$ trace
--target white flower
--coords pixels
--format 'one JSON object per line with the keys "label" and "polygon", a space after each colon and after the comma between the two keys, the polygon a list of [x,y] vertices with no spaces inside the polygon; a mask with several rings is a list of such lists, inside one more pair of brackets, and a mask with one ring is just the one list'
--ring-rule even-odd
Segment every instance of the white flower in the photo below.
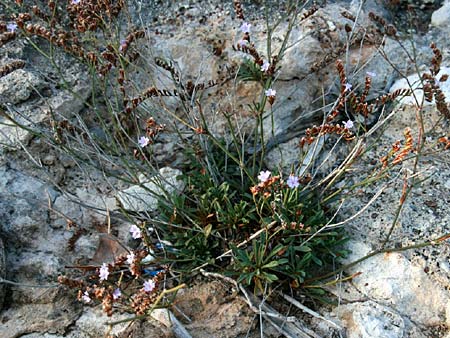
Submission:
{"label": "white flower", "polygon": [[349,120],[344,123],[344,128],[348,129],[352,129],[354,126],[354,125],[353,121]]}
{"label": "white flower", "polygon": [[6,26],[7,30],[10,32],[14,32],[16,31],[18,26],[17,25],[16,23],[8,23]]}
{"label": "white flower", "polygon": [[127,255],[127,261],[126,261],[129,265],[133,264],[133,263],[135,259],[135,255],[133,251],[131,251],[131,253]]}
{"label": "white flower", "polygon": [[153,280],[149,280],[145,282],[144,283],[144,288],[143,288],[145,292],[152,292],[154,289],[156,285],[154,281]]}
{"label": "white flower", "polygon": [[262,183],[266,182],[269,178],[271,174],[271,172],[267,170],[268,171],[261,171],[257,178],[258,178],[261,183]]}
{"label": "white flower", "polygon": [[150,144],[150,140],[149,138],[145,136],[141,136],[138,141],[139,145],[143,148]]}
{"label": "white flower", "polygon": [[376,77],[376,73],[374,72],[367,71],[366,74],[367,76],[372,77]]}
{"label": "white flower", "polygon": [[265,91],[265,95],[268,97],[275,97],[276,95],[276,90],[275,90],[271,88],[270,88]]}
{"label": "white flower", "polygon": [[142,236],[141,230],[134,224],[130,226],[130,230],[129,230],[133,238],[136,239],[141,238]]}
{"label": "white flower", "polygon": [[250,33],[251,27],[252,25],[249,23],[245,22],[241,25],[240,30],[244,33]]}
{"label": "white flower", "polygon": [[80,3],[82,1],[80,0],[72,0],[71,3],[75,5]]}
{"label": "white flower", "polygon": [[90,303],[91,301],[91,299],[88,292],[86,290],[83,294],[83,296],[81,297],[84,302],[86,303]]}
{"label": "white flower", "polygon": [[109,269],[106,263],[103,263],[101,267],[99,272],[100,280],[100,281],[107,280],[109,275]]}
{"label": "white flower", "polygon": [[345,86],[345,92],[350,91],[352,88],[352,84],[348,83],[346,83]]}
{"label": "white flower", "polygon": [[268,61],[264,60],[264,62],[262,66],[261,67],[261,71],[266,72],[268,71],[270,67],[270,63]]}

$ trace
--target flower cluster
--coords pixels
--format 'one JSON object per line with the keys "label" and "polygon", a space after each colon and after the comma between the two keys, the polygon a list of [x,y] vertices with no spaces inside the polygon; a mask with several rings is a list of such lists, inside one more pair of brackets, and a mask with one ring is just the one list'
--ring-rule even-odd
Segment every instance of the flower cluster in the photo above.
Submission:
{"label": "flower cluster", "polygon": [[[265,171],[261,171],[258,176],[259,183],[257,185],[250,188],[251,193],[255,196],[262,192],[264,197],[266,198],[271,196],[271,189],[274,188],[274,185],[277,184],[276,188],[280,188],[283,187],[283,182],[280,178],[280,176],[272,176],[272,173],[267,170]],[[286,184],[290,189],[294,189],[300,186],[300,178],[292,173],[287,179]]]}

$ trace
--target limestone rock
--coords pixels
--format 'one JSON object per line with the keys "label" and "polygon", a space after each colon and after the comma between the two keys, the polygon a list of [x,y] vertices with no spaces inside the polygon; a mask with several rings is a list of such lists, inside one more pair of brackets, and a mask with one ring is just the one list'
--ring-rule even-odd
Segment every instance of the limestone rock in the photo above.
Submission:
{"label": "limestone rock", "polygon": [[20,246],[24,244],[31,248],[37,245],[38,236],[46,228],[48,214],[44,211],[48,202],[47,192],[52,200],[57,194],[52,188],[43,182],[35,178],[26,175],[16,170],[4,166],[0,168],[0,218],[2,221],[0,231],[7,242],[9,246]]}
{"label": "limestone rock", "polygon": [[339,306],[336,311],[341,319],[347,331],[347,338],[371,338],[375,337],[380,338],[404,338],[405,324],[401,316],[393,310],[378,304],[372,301],[368,301],[368,302],[349,304]]}
{"label": "limestone rock", "polygon": [[27,100],[31,95],[34,91],[38,91],[43,88],[44,82],[38,76],[31,72],[22,69],[18,69],[13,72],[5,76],[0,78],[0,103],[7,103],[16,104]]}
{"label": "limestone rock", "polygon": [[[413,265],[404,255],[395,252],[378,255],[364,261],[348,271],[352,273],[361,272],[361,274],[353,279],[354,286],[364,295],[380,304],[394,308],[400,314],[409,318],[414,318],[414,322],[426,326],[436,326],[450,321],[450,295],[427,275],[421,267]],[[361,242],[350,241],[349,247],[352,253],[346,260],[347,263],[362,257],[370,252],[370,248]]]}
{"label": "limestone rock", "polygon": [[[1,238],[0,239],[0,280],[6,277],[6,263],[5,252],[3,242]],[[0,311],[2,310],[4,298],[5,296],[5,285],[2,283],[0,283]]]}
{"label": "limestone rock", "polygon": [[448,28],[449,23],[450,19],[450,1],[446,0],[442,6],[437,10],[433,12],[431,19],[431,25],[437,27],[444,28]]}
{"label": "limestone rock", "polygon": [[158,196],[164,197],[166,194],[170,194],[176,191],[182,191],[185,185],[176,177],[182,174],[180,170],[167,167],[160,168],[159,175],[148,179],[143,174],[139,178],[141,184],[133,186],[118,193],[117,198],[124,209],[137,212],[148,211],[155,211],[158,205]]}
{"label": "limestone rock", "polygon": [[[424,96],[421,83],[420,82],[420,78],[418,74],[414,74],[405,79],[401,79],[397,80],[389,90],[391,93],[398,89],[409,89],[408,82],[412,85],[412,89],[414,90],[414,94],[420,104]],[[448,101],[450,98],[450,80],[443,82],[439,82],[439,86]],[[398,102],[404,105],[416,105],[416,101],[413,95],[409,95],[401,98]],[[439,80],[441,76],[445,74],[450,75],[450,67],[441,67],[440,71],[437,75],[437,79]],[[425,101],[424,104],[427,105],[434,105],[434,97],[432,102]]]}

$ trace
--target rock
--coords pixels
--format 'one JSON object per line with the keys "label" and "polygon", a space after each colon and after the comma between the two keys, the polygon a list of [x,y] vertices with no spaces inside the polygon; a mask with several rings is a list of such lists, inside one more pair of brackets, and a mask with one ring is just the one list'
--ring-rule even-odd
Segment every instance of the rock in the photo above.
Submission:
{"label": "rock", "polygon": [[[0,280],[6,277],[6,262],[5,251],[2,239],[0,237]],[[0,312],[2,311],[5,294],[5,284],[0,282]]]}
{"label": "rock", "polygon": [[341,305],[335,310],[342,321],[343,325],[346,329],[348,338],[371,338],[375,337],[380,338],[403,338],[405,331],[405,323],[401,316],[393,310],[378,304],[372,301],[366,301],[368,302]]}
{"label": "rock", "polygon": [[448,28],[448,26],[450,19],[450,1],[446,0],[442,6],[437,10],[433,12],[431,19],[431,25],[435,27],[446,28]]}
{"label": "rock", "polygon": [[44,84],[43,80],[33,73],[22,69],[18,69],[5,76],[0,78],[0,103],[6,103],[17,104],[21,102],[26,101],[31,95],[35,91],[37,92],[43,88]]}
{"label": "rock", "polygon": [[7,243],[9,247],[19,247],[26,244],[28,248],[36,247],[40,241],[39,236],[44,232],[45,234],[48,221],[48,213],[44,211],[48,203],[47,195],[52,200],[58,195],[50,186],[35,178],[26,175],[16,170],[4,166],[0,168],[0,218],[2,222],[0,232]]}
{"label": "rock", "polygon": [[127,210],[139,212],[148,211],[155,211],[158,206],[158,196],[163,196],[166,194],[171,194],[176,191],[181,192],[184,188],[184,184],[176,178],[183,173],[179,170],[166,167],[159,169],[159,175],[148,179],[143,175],[140,175],[139,179],[141,184],[133,186],[118,193],[117,198],[122,207]]}
{"label": "rock", "polygon": [[[443,323],[450,323],[450,296],[446,290],[431,279],[424,271],[422,267],[413,265],[405,256],[400,253],[393,252],[375,256],[364,261],[349,270],[350,274],[358,272],[362,273],[353,279],[353,284],[361,294],[380,304],[395,309],[397,313],[408,318],[414,318],[414,323],[428,327],[437,326]],[[366,255],[372,250],[362,242],[350,241],[349,246],[351,253],[344,263],[349,263]]]}
{"label": "rock", "polygon": [[[390,89],[389,92],[393,92],[399,89],[409,89],[408,82],[411,83],[414,94],[419,104],[422,102],[424,94],[421,88],[420,78],[418,74],[414,74],[405,79],[400,79],[395,82]],[[446,80],[448,81],[438,83],[440,88],[447,99],[450,99],[450,80]],[[416,105],[416,101],[413,95],[411,95],[402,97],[398,100],[400,104],[407,105]],[[445,74],[450,75],[450,67],[441,67],[440,71],[436,77],[439,80],[441,76]],[[424,101],[424,106],[434,105],[434,97],[432,102]]]}
{"label": "rock", "polygon": [[[0,316],[1,325],[0,326],[0,337],[5,338],[21,337],[23,335],[30,333],[47,333],[60,335],[64,334],[69,326],[73,324],[80,315],[81,309],[80,304],[73,298],[72,300],[65,292],[60,294],[59,298],[53,300],[53,302],[45,304],[24,304],[20,307],[14,306],[2,312]],[[38,292],[42,292],[42,289]]]}
{"label": "rock", "polygon": [[86,306],[81,316],[76,323],[77,329],[87,336],[92,338],[101,337],[105,336],[108,333],[112,336],[119,336],[126,330],[129,325],[129,322],[126,322],[112,326],[112,331],[108,332],[109,327],[105,324],[108,322],[112,322],[121,320],[129,318],[133,316],[133,314],[120,314],[116,312],[110,317],[103,313],[100,307],[88,307]]}
{"label": "rock", "polygon": [[53,155],[49,155],[45,156],[42,160],[42,163],[48,166],[53,165],[55,163],[56,157]]}
{"label": "rock", "polygon": [[[10,116],[18,123],[26,127],[30,127],[35,130],[38,129],[40,123],[45,121],[49,118],[51,110],[65,117],[71,117],[75,114],[79,113],[91,92],[90,87],[83,83],[75,85],[72,89],[74,94],[67,91],[60,91],[46,101],[33,102],[29,104],[25,102],[15,108],[15,110],[7,111]],[[18,148],[22,145],[26,145],[35,134],[23,128],[18,127],[14,123],[0,115],[0,151],[6,146],[14,148]],[[24,101],[30,97],[22,93],[12,95],[5,89],[5,95],[9,95],[12,101],[17,101],[13,95],[21,95]],[[31,78],[26,82],[31,84],[32,88],[39,88],[38,84],[33,84]],[[1,92],[2,88],[1,80],[9,76],[5,76],[4,78],[0,78],[0,99],[2,96]],[[21,90],[26,92],[27,85]],[[18,70],[8,75],[15,74]],[[12,91],[17,90],[13,86]]]}

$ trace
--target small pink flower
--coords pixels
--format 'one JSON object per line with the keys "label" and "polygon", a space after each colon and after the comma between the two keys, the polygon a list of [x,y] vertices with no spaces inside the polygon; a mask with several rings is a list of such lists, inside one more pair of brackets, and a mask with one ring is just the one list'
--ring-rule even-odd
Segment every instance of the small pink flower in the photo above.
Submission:
{"label": "small pink flower", "polygon": [[250,23],[244,22],[241,26],[240,28],[241,32],[246,33],[250,33],[251,27],[252,25]]}
{"label": "small pink flower", "polygon": [[88,292],[86,290],[83,294],[83,296],[81,297],[84,302],[87,303],[89,303],[93,300],[90,297]]}
{"label": "small pink flower", "polygon": [[261,67],[261,71],[266,72],[268,71],[270,67],[270,63],[269,62],[265,60],[262,66]]}
{"label": "small pink flower", "polygon": [[143,288],[145,292],[152,292],[154,289],[156,285],[154,281],[150,279],[150,280],[147,281],[143,283],[144,287],[145,288]]}
{"label": "small pink flower", "polygon": [[349,120],[344,123],[344,128],[348,129],[352,129],[354,126],[354,125],[353,121]]}
{"label": "small pink flower", "polygon": [[10,32],[14,32],[16,31],[18,26],[17,25],[16,23],[8,23],[6,26],[6,27],[9,33]]}
{"label": "small pink flower", "polygon": [[258,178],[261,183],[262,183],[266,182],[269,178],[271,174],[271,172],[267,170],[268,171],[261,171],[257,178]]}
{"label": "small pink flower", "polygon": [[149,138],[145,136],[141,136],[138,141],[139,145],[143,148],[149,145],[150,144],[150,140]]}
{"label": "small pink flower", "polygon": [[112,295],[114,300],[116,300],[122,296],[122,294],[120,288],[116,288],[113,293]]}
{"label": "small pink flower", "polygon": [[248,41],[243,39],[238,41],[238,44],[240,47],[244,47],[248,45]]}
{"label": "small pink flower", "polygon": [[276,95],[276,90],[275,90],[271,88],[270,88],[265,91],[265,95],[268,97],[275,97]]}
{"label": "small pink flower", "polygon": [[134,239],[138,239],[142,237],[142,234],[140,229],[134,224],[130,226],[130,230],[129,230],[133,238]]}
{"label": "small pink flower", "polygon": [[133,264],[133,263],[135,259],[135,255],[133,251],[131,253],[127,255],[127,261],[126,261],[129,265]]}
{"label": "small pink flower", "polygon": [[107,280],[109,275],[109,269],[106,263],[103,263],[101,267],[99,272],[100,280],[100,281]]}
{"label": "small pink flower", "polygon": [[123,52],[123,51],[126,47],[126,40],[121,40],[120,42],[119,51],[122,52]]}
{"label": "small pink flower", "polygon": [[299,185],[299,179],[298,177],[294,175],[290,175],[287,181],[287,184],[289,188],[293,189],[298,187]]}

